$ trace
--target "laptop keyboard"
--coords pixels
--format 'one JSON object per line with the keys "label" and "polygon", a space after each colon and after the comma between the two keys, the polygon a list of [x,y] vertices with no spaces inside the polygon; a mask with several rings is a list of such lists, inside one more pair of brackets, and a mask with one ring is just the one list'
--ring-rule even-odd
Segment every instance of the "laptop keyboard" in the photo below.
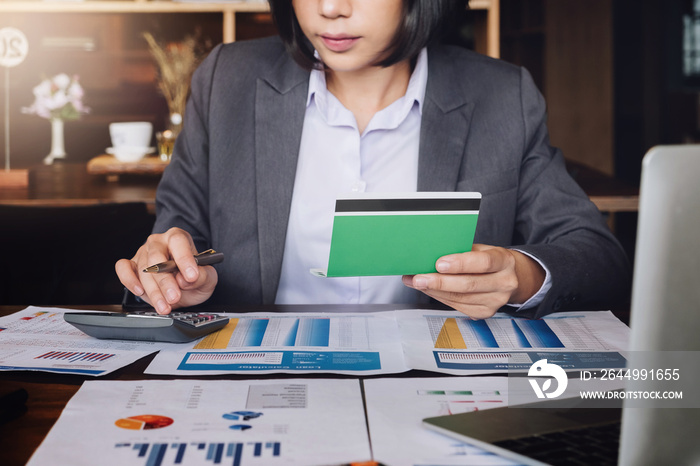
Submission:
{"label": "laptop keyboard", "polygon": [[551,433],[516,439],[494,442],[494,445],[555,466],[582,465],[616,465],[618,456],[620,431],[620,422],[615,423]]}

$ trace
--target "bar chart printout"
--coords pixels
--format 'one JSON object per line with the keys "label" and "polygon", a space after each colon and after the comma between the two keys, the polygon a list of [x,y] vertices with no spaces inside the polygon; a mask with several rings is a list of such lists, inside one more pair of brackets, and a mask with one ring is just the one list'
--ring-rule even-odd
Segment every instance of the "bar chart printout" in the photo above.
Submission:
{"label": "bar chart printout", "polygon": [[[472,320],[466,317],[448,317],[426,316],[426,321],[432,336],[435,348],[454,349],[524,349],[529,348],[544,349],[565,348],[566,346],[547,321],[543,319],[533,320],[498,317],[484,320]],[[570,347],[579,346],[577,342],[600,347],[600,343],[591,335],[578,335],[579,341],[575,342],[570,341]]]}
{"label": "bar chart printout", "polygon": [[597,336],[593,328],[588,325],[588,318],[584,315],[562,315],[535,320],[498,315],[486,320],[472,320],[466,316],[450,317],[425,315],[425,321],[436,349],[505,350],[526,350],[530,349],[543,350],[603,350],[608,349],[605,341]]}
{"label": "bar chart printout", "polygon": [[368,461],[371,456],[359,381],[350,379],[286,379],[282,380],[183,380],[87,381],[69,402],[58,420],[29,462],[30,466],[63,464],[78,465],[115,465],[151,466],[196,465],[270,466],[283,465],[341,464],[349,460]]}
{"label": "bar chart printout", "polygon": [[134,455],[130,464],[142,464],[146,466],[164,466],[168,464],[223,464],[235,466],[241,466],[247,464],[270,464],[266,462],[283,458],[281,442],[260,442],[219,442],[209,443],[205,442],[179,443],[117,443],[114,448],[131,450]]}
{"label": "bar chart printout", "polygon": [[195,343],[161,351],[147,369],[146,373],[199,375],[232,372],[264,373],[275,372],[322,372],[370,374],[388,372],[406,371],[394,312],[358,314],[266,314],[262,313],[246,314],[232,314],[227,326]]}
{"label": "bar chart printout", "polygon": [[41,371],[96,376],[103,375],[125,366],[168,345],[164,343],[111,340],[100,340],[86,335],[65,321],[63,315],[71,310],[55,308],[28,307],[23,310],[0,318],[0,370],[18,370]]}
{"label": "bar chart printout", "polygon": [[[296,347],[303,346],[328,347],[330,343],[331,319],[327,317],[283,317],[249,318],[232,318],[227,327],[220,332],[208,336],[195,346],[196,349],[219,349],[249,347]],[[338,332],[343,332],[349,335],[353,335],[351,322],[337,319]],[[354,345],[367,347],[367,340],[354,338]],[[361,339],[365,334],[359,333]]]}
{"label": "bar chart printout", "polygon": [[630,329],[607,311],[553,314],[541,319],[528,319],[499,314],[484,320],[472,320],[464,315],[449,311],[400,311],[404,314],[398,321],[407,365],[413,368],[459,374],[468,371],[472,373],[505,372],[512,370],[527,370],[531,364],[540,359],[547,359],[567,369],[596,369],[625,367],[625,359],[619,352],[626,349]]}

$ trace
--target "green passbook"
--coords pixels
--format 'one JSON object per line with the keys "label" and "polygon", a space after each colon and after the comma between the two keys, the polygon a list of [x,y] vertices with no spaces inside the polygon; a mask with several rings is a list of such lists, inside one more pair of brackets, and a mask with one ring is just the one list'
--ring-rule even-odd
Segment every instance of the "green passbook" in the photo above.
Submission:
{"label": "green passbook", "polygon": [[407,275],[436,272],[435,265],[437,259],[444,255],[470,251],[473,243],[481,197],[481,193],[467,192],[420,192],[416,193],[389,194],[365,193],[336,200],[329,261],[327,271],[316,269],[310,271],[317,275],[331,277],[397,275]]}

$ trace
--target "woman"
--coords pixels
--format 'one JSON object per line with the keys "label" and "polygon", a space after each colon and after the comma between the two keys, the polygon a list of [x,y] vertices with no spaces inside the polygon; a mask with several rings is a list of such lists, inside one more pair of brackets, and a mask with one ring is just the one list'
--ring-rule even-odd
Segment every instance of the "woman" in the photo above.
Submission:
{"label": "woman", "polygon": [[[123,285],[164,313],[211,299],[226,303],[285,303],[420,302],[430,296],[474,318],[487,318],[503,307],[531,317],[571,308],[596,307],[627,295],[630,274],[627,259],[597,210],[566,173],[560,152],[549,146],[544,102],[526,71],[465,50],[432,44],[459,1],[437,0],[271,0],[271,8],[282,37],[218,46],[196,73],[181,135],[157,193],[157,221],[152,234],[131,260],[122,259],[115,267]],[[324,279],[311,276],[307,271],[327,261],[335,197],[352,191],[401,192],[414,191],[479,191],[483,195],[475,240],[474,251],[443,257],[436,262],[438,273],[413,276]],[[212,246],[228,254],[226,262],[217,268],[196,266],[192,253]],[[145,266],[173,258],[182,273],[150,275],[140,272]]]}

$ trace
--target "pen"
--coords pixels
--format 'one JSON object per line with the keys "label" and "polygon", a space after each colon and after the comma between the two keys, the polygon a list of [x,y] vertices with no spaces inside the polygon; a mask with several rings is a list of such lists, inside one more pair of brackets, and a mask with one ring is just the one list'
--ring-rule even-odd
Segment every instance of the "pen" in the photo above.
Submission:
{"label": "pen", "polygon": [[[222,262],[224,258],[224,254],[211,249],[209,249],[195,255],[194,256],[195,262],[199,265],[210,265]],[[162,273],[179,271],[174,260],[169,260],[164,262],[149,266],[142,271],[146,273]]]}

